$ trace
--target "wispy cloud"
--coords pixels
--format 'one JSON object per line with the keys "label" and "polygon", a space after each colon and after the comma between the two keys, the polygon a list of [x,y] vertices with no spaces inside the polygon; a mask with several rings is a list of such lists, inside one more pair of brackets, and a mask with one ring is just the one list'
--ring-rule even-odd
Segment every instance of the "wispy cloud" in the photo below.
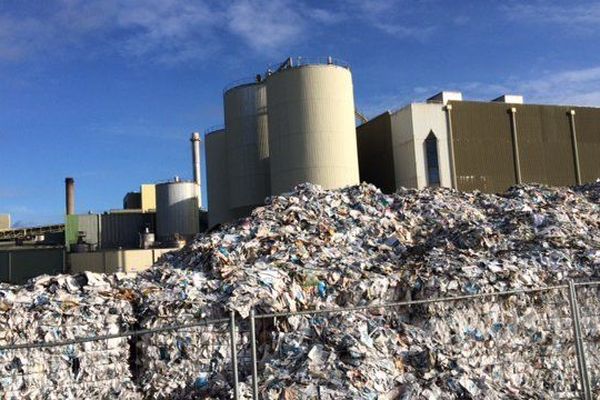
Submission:
{"label": "wispy cloud", "polygon": [[394,110],[411,102],[421,102],[440,91],[447,90],[462,92],[465,100],[475,100],[488,101],[503,94],[519,94],[524,96],[526,103],[574,105],[600,107],[600,66],[593,67],[550,72],[547,72],[536,77],[525,78],[513,77],[495,82],[475,81],[449,82],[427,86],[418,86],[405,93],[385,93],[368,99],[359,105],[364,114],[373,117],[387,110]]}
{"label": "wispy cloud", "polygon": [[227,11],[229,28],[233,33],[238,35],[254,49],[260,51],[268,51],[276,49],[285,44],[292,43],[300,38],[306,28],[307,22],[302,16],[300,7],[288,0],[240,0],[232,3]]}
{"label": "wispy cloud", "polygon": [[270,54],[308,40],[322,27],[343,23],[364,23],[387,34],[402,38],[426,38],[434,31],[434,26],[412,23],[409,17],[412,7],[402,1],[390,0],[361,0],[333,1],[316,6],[308,1],[296,0],[233,0],[222,2],[207,0],[148,0],[143,2],[127,0],[55,0],[35,4],[28,13],[0,10],[0,61],[19,61],[31,56],[51,55],[73,48],[84,49],[86,54],[101,55],[112,52],[129,59],[170,64],[178,64],[193,60],[205,60],[221,51],[231,51],[231,45],[226,38],[237,38],[241,44],[256,53]]}
{"label": "wispy cloud", "polygon": [[541,0],[528,2],[512,2],[502,7],[503,12],[513,21],[518,21],[529,24],[550,24],[569,29],[570,32],[581,33],[598,33],[598,24],[600,24],[600,3],[596,2],[585,2],[577,1],[561,2],[546,0],[542,1]]}

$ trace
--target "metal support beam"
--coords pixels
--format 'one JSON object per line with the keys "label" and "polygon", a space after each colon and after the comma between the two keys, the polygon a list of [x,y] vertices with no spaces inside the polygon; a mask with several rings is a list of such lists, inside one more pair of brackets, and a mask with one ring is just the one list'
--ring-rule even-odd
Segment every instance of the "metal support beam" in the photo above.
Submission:
{"label": "metal support beam", "polygon": [[237,333],[235,315],[235,311],[231,309],[230,318],[230,325],[231,347],[231,356],[232,368],[234,387],[234,400],[238,400],[239,398],[238,368],[237,349]]}
{"label": "metal support beam", "polygon": [[516,118],[516,114],[517,108],[513,107],[509,109],[511,124],[511,129],[512,141],[513,155],[514,165],[515,179],[517,184],[522,184],[522,179],[520,161],[518,141],[517,125]]}
{"label": "metal support beam", "polygon": [[578,148],[576,129],[575,120],[575,114],[576,114],[575,110],[570,110],[568,113],[570,125],[572,145],[576,182],[577,186],[582,184],[580,168],[580,164]]}
{"label": "metal support beam", "polygon": [[253,400],[258,400],[258,385],[257,358],[256,339],[255,316],[255,311],[253,307],[250,311],[250,316],[251,352],[252,374],[252,396]]}
{"label": "metal support beam", "polygon": [[455,161],[455,157],[453,137],[452,120],[451,109],[452,111],[452,104],[447,104],[444,108],[446,114],[446,118],[448,137],[449,161],[450,166],[451,182],[452,188],[458,190],[457,181]]}
{"label": "metal support beam", "polygon": [[581,331],[580,322],[579,307],[577,301],[576,289],[573,280],[569,280],[569,299],[571,315],[573,326],[578,369],[582,390],[582,398],[585,400],[592,400],[591,388],[585,355]]}

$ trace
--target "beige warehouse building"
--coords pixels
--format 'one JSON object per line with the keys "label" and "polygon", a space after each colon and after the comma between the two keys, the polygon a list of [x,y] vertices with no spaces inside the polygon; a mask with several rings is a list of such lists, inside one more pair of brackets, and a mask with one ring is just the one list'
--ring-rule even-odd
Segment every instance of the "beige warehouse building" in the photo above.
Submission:
{"label": "beige warehouse building", "polygon": [[401,187],[418,188],[429,186],[453,187],[462,191],[480,190],[486,192],[502,192],[512,185],[520,183],[538,183],[556,186],[563,186],[594,181],[600,177],[600,108],[553,105],[524,104],[522,96],[505,95],[488,102],[462,100],[462,95],[457,92],[443,92],[422,103],[412,103],[394,112],[387,111],[357,128],[361,180],[374,184],[387,192],[392,192]]}

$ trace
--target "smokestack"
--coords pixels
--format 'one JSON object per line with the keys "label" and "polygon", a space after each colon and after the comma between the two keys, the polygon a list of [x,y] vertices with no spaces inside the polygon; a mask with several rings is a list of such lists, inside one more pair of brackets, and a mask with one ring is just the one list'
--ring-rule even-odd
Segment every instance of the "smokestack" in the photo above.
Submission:
{"label": "smokestack", "polygon": [[65,180],[66,205],[66,214],[69,215],[75,214],[75,194],[74,179],[71,177],[67,177]]}
{"label": "smokestack", "polygon": [[199,132],[194,132],[191,137],[192,149],[193,171],[193,177],[194,181],[198,186],[198,202],[200,208],[202,205],[201,176],[200,161],[200,143],[201,141]]}

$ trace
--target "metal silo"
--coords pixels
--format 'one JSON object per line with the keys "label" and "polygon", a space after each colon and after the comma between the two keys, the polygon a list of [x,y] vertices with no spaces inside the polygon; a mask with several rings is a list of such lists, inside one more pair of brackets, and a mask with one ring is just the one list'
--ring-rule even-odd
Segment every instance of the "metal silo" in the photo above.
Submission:
{"label": "metal silo", "polygon": [[235,208],[261,205],[270,193],[269,155],[267,109],[266,87],[263,83],[255,82],[234,87],[224,92],[224,109],[228,164],[229,200],[230,207]]}
{"label": "metal silo", "polygon": [[199,232],[198,188],[196,183],[179,181],[177,177],[174,181],[158,184],[156,186],[156,232],[159,241],[164,242],[173,241],[182,238],[189,239]]}
{"label": "metal silo", "polygon": [[205,139],[207,178],[208,219],[208,224],[209,228],[225,222],[231,221],[234,217],[229,207],[229,194],[228,173],[227,150],[226,134],[224,129],[220,129],[206,134]]}
{"label": "metal silo", "polygon": [[351,73],[348,68],[334,64],[330,58],[326,64],[293,65],[291,59],[266,79],[268,106],[269,141],[271,190],[274,195],[291,190],[297,183],[308,182],[318,184],[327,189],[331,189],[359,183],[359,175],[354,110],[353,88]]}

